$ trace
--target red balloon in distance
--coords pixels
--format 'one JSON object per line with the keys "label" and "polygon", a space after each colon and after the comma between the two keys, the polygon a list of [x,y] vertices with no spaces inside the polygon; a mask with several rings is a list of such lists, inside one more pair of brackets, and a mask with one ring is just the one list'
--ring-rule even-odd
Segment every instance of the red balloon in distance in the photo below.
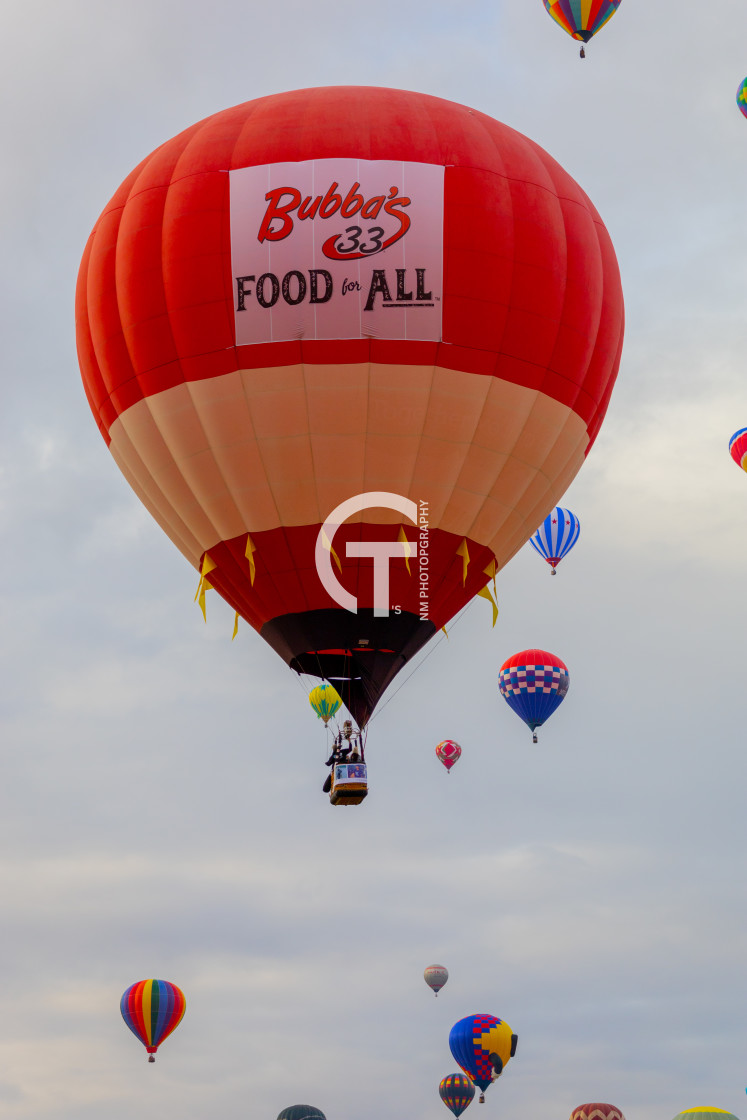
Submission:
{"label": "red balloon in distance", "polygon": [[462,749],[455,741],[446,739],[437,745],[435,752],[439,760],[444,765],[448,772],[461,757]]}
{"label": "red balloon in distance", "polygon": [[576,1107],[571,1114],[570,1120],[626,1120],[621,1110],[616,1107],[606,1103],[587,1103]]}
{"label": "red balloon in distance", "polygon": [[[217,113],[161,145],[128,176],[100,216],[88,241],[79,273],[76,308],[79,361],[90,406],[116,462],[137,494],[186,558],[293,669],[332,681],[361,727],[397,671],[468,602],[529,538],[563,494],[585,459],[605,415],[620,361],[624,305],[614,249],[596,209],[575,181],[536,143],[480,112],[428,95],[381,88],[333,87],[274,94]],[[428,529],[428,581],[424,612],[417,554],[389,560],[389,615],[376,614],[370,542],[419,542],[421,514]],[[339,526],[325,553],[322,525],[343,501],[368,493],[397,495],[406,506],[359,508]]]}

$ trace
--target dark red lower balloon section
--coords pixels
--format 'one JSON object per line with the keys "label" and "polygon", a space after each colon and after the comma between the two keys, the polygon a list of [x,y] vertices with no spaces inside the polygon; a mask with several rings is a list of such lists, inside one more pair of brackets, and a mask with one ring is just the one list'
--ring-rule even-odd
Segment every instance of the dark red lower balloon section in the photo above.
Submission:
{"label": "dark red lower balloon section", "polygon": [[345,555],[348,541],[397,541],[401,530],[397,525],[354,523],[341,526],[332,539],[332,568],[341,585],[358,600],[357,613],[344,609],[326,592],[315,567],[315,547],[320,525],[278,529],[250,535],[250,549],[255,568],[253,584],[248,578],[247,535],[224,541],[209,550],[209,559],[217,566],[206,575],[211,585],[276,651],[291,668],[332,682],[359,726],[365,726],[380,696],[405,664],[489,582],[494,566],[493,552],[481,545],[442,530],[431,530],[421,538],[420,530],[411,524],[403,528],[409,542],[419,550],[417,555],[392,559],[389,564],[389,615],[376,618],[373,609],[373,562]]}

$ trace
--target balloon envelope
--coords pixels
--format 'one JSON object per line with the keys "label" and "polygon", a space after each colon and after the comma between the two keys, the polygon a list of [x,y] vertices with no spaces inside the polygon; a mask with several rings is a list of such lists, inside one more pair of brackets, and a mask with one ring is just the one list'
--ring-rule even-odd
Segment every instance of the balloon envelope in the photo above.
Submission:
{"label": "balloon envelope", "polygon": [[325,727],[339,709],[342,703],[341,697],[333,686],[327,683],[323,683],[310,691],[309,702],[319,718],[323,719]]}
{"label": "balloon envelope", "polygon": [[427,966],[424,972],[424,978],[426,983],[434,992],[437,995],[448,979],[448,971],[444,966],[438,965]]}
{"label": "balloon envelope", "polygon": [[[217,113],[160,146],[127,177],[95,224],[80,267],[76,307],[78,355],[89,403],[116,463],[156,520],[206,581],[200,590],[215,589],[293,669],[332,682],[361,727],[394,676],[488,581],[527,540],[581,467],[603,421],[618,368],[623,336],[623,302],[618,268],[608,233],[588,197],[563,169],[532,141],[482,113],[431,96],[382,88],[336,87],[275,94]],[[388,593],[374,582],[373,547],[387,553]],[[414,552],[427,535],[427,564]]]}
{"label": "balloon envelope", "polygon": [[454,1073],[443,1078],[439,1086],[439,1093],[443,1102],[457,1119],[473,1100],[475,1093],[475,1089],[471,1080],[464,1075]]}
{"label": "balloon envelope", "polygon": [[557,565],[574,546],[580,535],[580,523],[577,517],[570,511],[558,506],[550,513],[534,535],[530,538],[530,542],[536,551],[542,556],[551,567],[554,572]]}
{"label": "balloon envelope", "polygon": [[736,98],[738,106],[743,115],[747,116],[747,78],[745,78],[738,88]]}
{"label": "balloon envelope", "polygon": [[587,42],[613,17],[622,0],[559,0],[543,0],[546,9],[553,19],[570,35],[577,40]]}
{"label": "balloon envelope", "polygon": [[734,433],[729,442],[729,451],[732,458],[743,470],[747,470],[747,428],[743,428]]}
{"label": "balloon envelope", "polygon": [[167,981],[151,979],[134,983],[122,995],[120,1005],[121,1013],[126,1024],[129,1028],[143,1044],[149,1054],[155,1054],[159,1046],[176,1028],[183,1018],[186,1008],[184,993],[175,985]]}
{"label": "balloon envelope", "polygon": [[461,756],[462,750],[458,743],[452,740],[447,739],[437,745],[435,752],[438,758],[446,768],[448,772]]}
{"label": "balloon envelope", "polygon": [[555,655],[539,649],[528,649],[515,654],[504,663],[499,672],[499,687],[501,694],[512,709],[526,724],[533,731],[547,720],[562,702],[569,688],[569,672],[563,661]]}
{"label": "balloon envelope", "polygon": [[314,1106],[300,1104],[287,1107],[278,1114],[277,1120],[326,1120],[324,1113]]}
{"label": "balloon envelope", "polygon": [[495,1072],[491,1055],[495,1054],[501,1059],[504,1069],[511,1056],[512,1044],[512,1032],[507,1023],[494,1016],[486,1014],[475,1014],[463,1018],[452,1027],[449,1037],[449,1044],[452,1055],[465,1074],[483,1091],[491,1084]]}
{"label": "balloon envelope", "polygon": [[570,1120],[625,1120],[622,1111],[615,1106],[606,1103],[597,1102],[578,1105],[571,1114]]}
{"label": "balloon envelope", "polygon": [[676,1116],[673,1120],[739,1120],[735,1115],[725,1110],[711,1106],[697,1106],[683,1111]]}

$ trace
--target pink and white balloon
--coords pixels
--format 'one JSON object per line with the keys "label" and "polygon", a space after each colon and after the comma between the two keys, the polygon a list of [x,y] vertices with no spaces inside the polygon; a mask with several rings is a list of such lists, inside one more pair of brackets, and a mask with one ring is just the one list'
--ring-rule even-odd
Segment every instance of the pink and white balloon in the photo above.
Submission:
{"label": "pink and white balloon", "polygon": [[452,767],[460,758],[462,751],[458,743],[452,740],[448,739],[442,742],[435,748],[435,752],[438,758],[449,772]]}
{"label": "pink and white balloon", "polygon": [[448,980],[448,971],[444,966],[438,965],[431,965],[426,968],[424,972],[424,978],[429,987],[434,991],[434,995],[438,996],[438,993]]}

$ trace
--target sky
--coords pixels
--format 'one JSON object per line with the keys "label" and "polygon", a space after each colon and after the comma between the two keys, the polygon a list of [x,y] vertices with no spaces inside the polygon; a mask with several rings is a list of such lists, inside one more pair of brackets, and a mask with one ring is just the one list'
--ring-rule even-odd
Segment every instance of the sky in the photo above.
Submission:
{"label": "sky", "polygon": [[[582,1101],[611,1101],[631,1120],[669,1120],[683,1108],[708,1104],[746,1115],[745,930],[747,922],[743,647],[747,480],[728,457],[728,436],[747,423],[744,184],[747,170],[747,125],[734,100],[747,68],[747,10],[742,0],[626,0],[580,62],[577,47],[548,17],[540,0],[332,4],[133,0],[118,6],[87,0],[3,2],[1,29],[0,517],[5,572],[0,589],[0,1120],[273,1119],[287,1104],[313,1103],[331,1120],[444,1120],[437,1083],[456,1068],[446,1041],[453,1022],[476,1011],[501,1015],[519,1036],[518,1052],[475,1116],[562,1120]],[[100,437],[84,397],[75,355],[73,302],[76,273],[89,230],[123,177],[156,146],[200,118],[245,100],[292,88],[357,83],[419,90],[478,108],[532,137],[574,175],[600,211],[618,251],[628,322],[619,380],[599,440],[562,502],[581,517],[582,539],[554,578],[528,546],[498,575],[499,624],[479,599],[374,716],[367,745],[372,794],[360,808],[334,812],[321,792],[327,743],[297,679],[248,626],[231,643],[232,612],[213,594],[206,626],[193,599],[197,576],[128,489]],[[512,652],[535,645],[559,653],[571,670],[570,692],[537,744],[497,693],[497,669]],[[151,1065],[119,1016],[118,1000],[128,984],[150,975],[174,981],[186,992],[187,1016]],[[435,761],[434,745],[455,737],[465,752],[450,776]],[[436,1000],[422,981],[424,967],[444,963],[451,979]]]}

